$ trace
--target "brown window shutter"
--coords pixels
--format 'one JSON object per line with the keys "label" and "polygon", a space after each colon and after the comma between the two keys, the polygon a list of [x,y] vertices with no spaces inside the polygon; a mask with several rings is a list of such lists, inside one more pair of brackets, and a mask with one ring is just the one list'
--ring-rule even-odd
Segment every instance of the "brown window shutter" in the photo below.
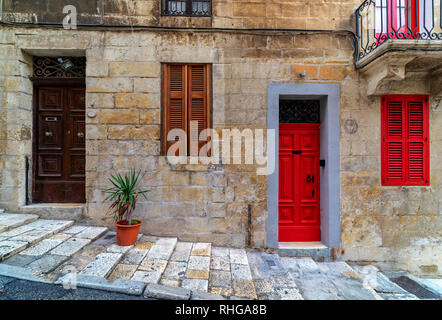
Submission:
{"label": "brown window shutter", "polygon": [[[210,78],[209,74],[210,72],[209,65],[193,65],[188,65],[188,123],[188,127],[189,155],[190,151],[191,141],[197,141],[201,132],[205,129],[210,128],[210,104],[209,98]],[[191,121],[198,121],[198,131],[195,130],[191,135]],[[202,146],[208,142],[202,141],[198,142],[198,153]]]}
{"label": "brown window shutter", "polygon": [[169,148],[175,141],[167,141],[167,135],[170,130],[175,129],[181,129],[185,131],[187,130],[186,108],[186,69],[185,65],[175,64],[163,65],[163,117],[162,140],[162,154],[166,155]]}

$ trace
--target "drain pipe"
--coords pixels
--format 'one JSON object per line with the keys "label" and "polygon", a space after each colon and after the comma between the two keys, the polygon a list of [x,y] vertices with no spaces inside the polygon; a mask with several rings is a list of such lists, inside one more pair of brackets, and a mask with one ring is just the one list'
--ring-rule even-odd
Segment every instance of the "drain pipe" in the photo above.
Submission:
{"label": "drain pipe", "polygon": [[251,209],[252,207],[249,203],[247,214],[248,214],[247,219],[248,219],[247,224],[247,247],[251,248],[251,223],[252,225],[251,218]]}
{"label": "drain pipe", "polygon": [[25,159],[25,196],[25,204],[28,205],[29,205],[29,166],[29,158],[26,154]]}

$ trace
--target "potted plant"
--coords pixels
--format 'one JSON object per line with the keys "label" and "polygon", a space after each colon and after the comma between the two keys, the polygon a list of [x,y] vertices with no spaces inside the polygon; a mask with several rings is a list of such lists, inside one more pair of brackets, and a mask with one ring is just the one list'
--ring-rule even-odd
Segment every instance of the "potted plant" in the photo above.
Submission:
{"label": "potted plant", "polygon": [[114,216],[114,220],[117,231],[117,244],[121,246],[127,246],[135,244],[137,239],[142,221],[130,218],[135,209],[137,202],[138,196],[143,195],[146,199],[145,194],[149,190],[142,190],[138,187],[141,171],[136,172],[136,169],[130,169],[129,173],[123,177],[119,173],[115,175],[111,174],[111,178],[108,179],[112,183],[113,187],[104,190],[107,195],[104,201],[111,201],[110,208]]}

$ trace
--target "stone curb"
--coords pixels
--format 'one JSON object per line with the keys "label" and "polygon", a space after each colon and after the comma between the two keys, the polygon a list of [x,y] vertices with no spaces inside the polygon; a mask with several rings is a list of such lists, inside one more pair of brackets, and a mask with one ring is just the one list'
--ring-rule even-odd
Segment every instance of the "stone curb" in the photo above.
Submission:
{"label": "stone curb", "polygon": [[156,284],[148,284],[144,292],[144,296],[150,298],[162,299],[173,300],[189,300],[191,295],[191,291],[187,289],[183,288],[168,286]]}
{"label": "stone curb", "polygon": [[151,298],[170,300],[226,300],[223,296],[215,294],[207,293],[205,292],[170,286],[157,284],[148,284],[144,293],[144,296]]}
{"label": "stone curb", "polygon": [[196,291],[192,291],[191,300],[226,300],[226,298],[220,295],[216,294],[202,292]]}
{"label": "stone curb", "polygon": [[15,266],[4,264],[0,264],[0,276],[3,276],[13,278],[30,281],[37,282],[52,284],[53,282],[44,278],[40,277],[40,274],[31,272],[30,270],[22,267]]}
{"label": "stone curb", "polygon": [[119,279],[111,283],[107,279],[103,277],[87,275],[72,274],[68,274],[56,280],[55,284],[67,285],[71,287],[75,287],[75,286],[108,291],[122,293],[130,295],[141,295],[145,287],[145,283],[131,280]]}

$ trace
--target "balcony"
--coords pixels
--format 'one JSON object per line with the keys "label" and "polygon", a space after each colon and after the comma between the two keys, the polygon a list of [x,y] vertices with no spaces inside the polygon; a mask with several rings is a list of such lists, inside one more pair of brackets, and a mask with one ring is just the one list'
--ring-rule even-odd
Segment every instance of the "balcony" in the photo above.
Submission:
{"label": "balcony", "polygon": [[366,0],[356,11],[356,35],[357,39],[356,58],[356,66],[368,80],[368,95],[387,94],[386,90],[400,84],[400,82],[415,81],[426,82],[429,93],[436,95],[441,94],[442,62],[442,0]]}

